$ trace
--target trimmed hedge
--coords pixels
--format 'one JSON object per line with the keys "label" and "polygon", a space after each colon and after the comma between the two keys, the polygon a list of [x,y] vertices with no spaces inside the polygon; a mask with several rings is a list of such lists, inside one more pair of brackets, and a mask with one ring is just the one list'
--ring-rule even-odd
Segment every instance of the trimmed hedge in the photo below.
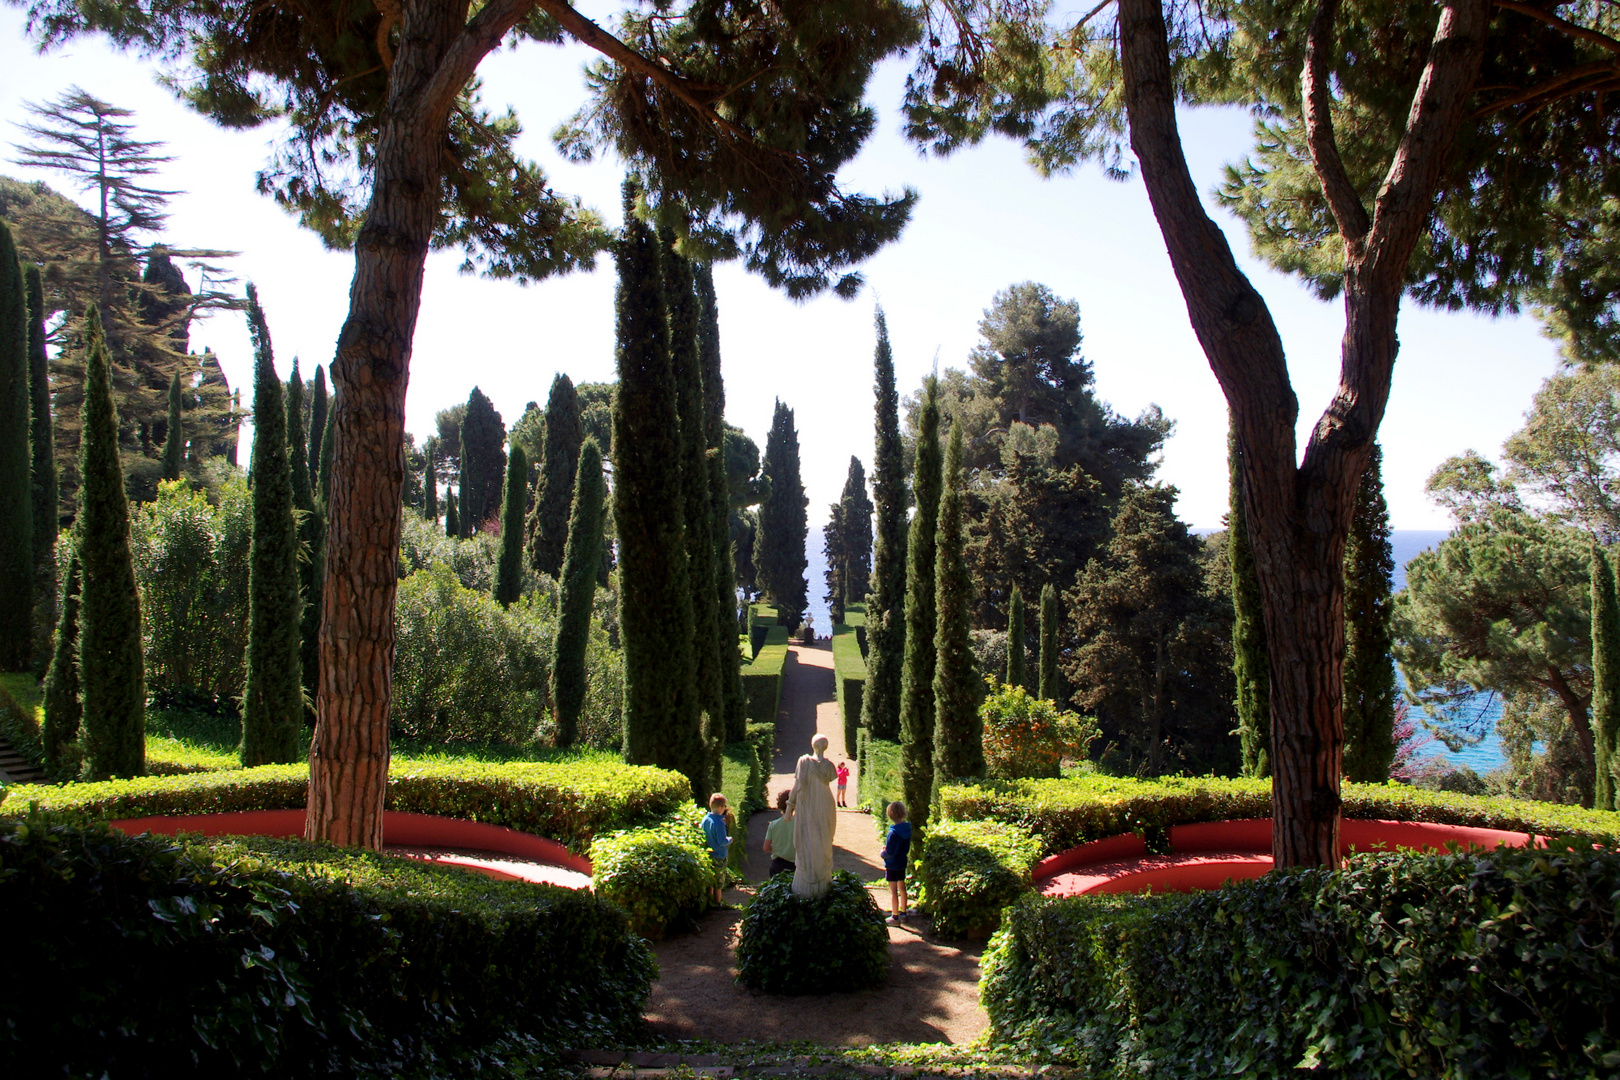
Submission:
{"label": "trimmed hedge", "polygon": [[853,627],[847,624],[838,624],[833,627],[832,648],[836,697],[843,725],[846,755],[857,756],[859,751],[859,729],[867,671],[867,666]]}
{"label": "trimmed hedge", "polygon": [[487,878],[401,859],[287,840],[208,841],[120,835],[101,827],[68,826],[42,816],[0,822],[0,918],[23,931],[11,936],[8,961],[27,976],[0,981],[0,1061],[48,1063],[58,1075],[138,1077],[295,1076],[471,1076],[554,1060],[554,1050],[633,1035],[657,967],[644,941],[630,933],[624,914],[587,893]]}
{"label": "trimmed hedge", "polygon": [[[1069,779],[989,781],[945,787],[941,797],[943,817],[950,820],[996,820],[1024,826],[1040,839],[1042,855],[1050,855],[1093,840],[1129,832],[1143,835],[1151,850],[1163,850],[1171,825],[1271,816],[1271,781],[1264,779],[1181,778],[1139,779],[1088,775]],[[1620,842],[1620,813],[1500,798],[1431,791],[1398,784],[1368,785],[1345,783],[1340,791],[1346,818],[1418,821],[1528,832],[1604,844]]]}
{"label": "trimmed hedge", "polygon": [[865,728],[859,731],[859,805],[868,809],[880,836],[885,836],[889,823],[885,815],[888,804],[893,801],[903,801],[904,792],[901,777],[901,747],[899,743],[873,738]]}
{"label": "trimmed hedge", "polygon": [[747,626],[750,658],[757,658],[761,649],[766,643],[769,631],[777,625],[777,609],[773,606],[762,603],[748,605]]}
{"label": "trimmed hedge", "polygon": [[733,808],[736,820],[728,853],[728,867],[741,877],[746,845],[748,818],[754,813],[768,808],[767,789],[773,766],[776,725],[750,723],[747,728],[747,739],[725,745],[722,766],[722,788]]}
{"label": "trimmed hedge", "polygon": [[[632,766],[603,761],[484,763],[438,763],[395,759],[390,769],[386,809],[486,822],[552,838],[581,853],[599,833],[656,822],[691,801],[689,782],[678,773],[649,766]],[[18,785],[6,790],[0,816],[23,816],[34,802],[47,812],[72,812],[109,819],[254,810],[297,809],[306,806],[308,763],[175,776],[151,777],[64,786]]]}
{"label": "trimmed hedge", "polygon": [[589,848],[593,867],[592,885],[596,895],[624,909],[635,932],[657,941],[668,933],[690,928],[709,905],[711,891],[718,883],[716,870],[699,825],[705,812],[690,803],[656,826],[616,832],[596,839]]}
{"label": "trimmed hedge", "polygon": [[741,674],[746,700],[746,717],[750,723],[775,723],[779,711],[782,682],[790,643],[787,627],[769,626],[762,647],[758,649],[752,662],[741,667]]}
{"label": "trimmed hedge", "polygon": [[981,992],[994,1041],[1076,1065],[1086,1076],[1285,1077],[1305,1070],[1341,1078],[1446,1077],[1600,1077],[1620,1071],[1620,903],[1620,853],[1577,849],[1558,851],[1501,849],[1487,853],[1360,856],[1344,872],[1284,871],[1207,893],[1027,900],[1011,909],[985,958]]}
{"label": "trimmed hedge", "polygon": [[995,821],[946,822],[933,825],[927,832],[915,870],[922,888],[920,898],[932,915],[934,931],[944,937],[986,939],[999,927],[1003,908],[1016,902],[1023,892],[1031,888],[1031,871],[1040,857],[1040,842],[1026,828]]}
{"label": "trimmed hedge", "polygon": [[0,734],[25,761],[37,768],[44,769],[45,765],[40,720],[37,709],[41,696],[36,678],[26,673],[0,674]]}

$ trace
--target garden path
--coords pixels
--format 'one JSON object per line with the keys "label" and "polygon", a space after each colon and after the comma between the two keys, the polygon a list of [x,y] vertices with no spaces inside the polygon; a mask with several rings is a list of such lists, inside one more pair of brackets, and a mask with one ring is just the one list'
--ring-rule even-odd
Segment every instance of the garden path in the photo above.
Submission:
{"label": "garden path", "polygon": [[[674,937],[655,946],[662,973],[655,985],[645,1014],[653,1033],[671,1039],[703,1038],[726,1043],[752,1040],[858,1046],[882,1043],[968,1043],[983,1031],[988,1021],[977,999],[981,946],[936,941],[924,933],[926,922],[890,928],[891,964],[888,984],[878,989],[805,997],[780,997],[756,993],[737,984],[733,948],[740,911],[718,910],[707,913],[696,932]],[[842,728],[835,697],[830,643],[820,642],[813,646],[791,645],[786,666],[770,797],[792,786],[794,765],[817,732],[828,736],[833,760],[849,760],[852,772],[848,808],[838,810],[834,865],[870,882],[882,877],[880,836],[870,815],[854,809],[859,788],[855,761],[842,754]],[[755,814],[748,823],[744,873],[751,884],[763,880],[769,860],[760,849],[766,825],[778,815],[773,812]],[[726,899],[733,906],[746,899],[748,886],[728,892]],[[889,909],[886,887],[872,890],[882,910]]]}

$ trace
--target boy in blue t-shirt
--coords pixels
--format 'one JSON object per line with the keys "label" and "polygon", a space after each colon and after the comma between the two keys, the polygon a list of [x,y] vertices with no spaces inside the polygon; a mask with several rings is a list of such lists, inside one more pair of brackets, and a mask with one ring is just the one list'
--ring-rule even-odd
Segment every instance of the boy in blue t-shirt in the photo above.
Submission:
{"label": "boy in blue t-shirt", "polygon": [[720,793],[714,793],[709,800],[709,811],[702,820],[701,826],[713,860],[716,877],[713,899],[717,905],[722,905],[721,884],[724,880],[730,843],[731,825],[734,819],[725,796]]}
{"label": "boy in blue t-shirt", "polygon": [[887,809],[887,816],[891,822],[882,855],[891,897],[891,915],[886,921],[889,925],[899,925],[901,919],[908,915],[907,906],[906,872],[912,828],[907,819],[907,810],[903,803],[896,801],[890,803]]}

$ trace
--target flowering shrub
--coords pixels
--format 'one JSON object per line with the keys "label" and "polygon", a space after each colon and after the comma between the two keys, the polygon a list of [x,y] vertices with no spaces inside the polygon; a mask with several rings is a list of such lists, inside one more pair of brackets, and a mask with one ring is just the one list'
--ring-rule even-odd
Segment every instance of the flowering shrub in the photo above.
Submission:
{"label": "flowering shrub", "polygon": [[1001,779],[1059,776],[1063,757],[1084,758],[1091,743],[1101,734],[1095,718],[1058,710],[1055,702],[1034,697],[1021,686],[999,684],[993,675],[986,680],[991,689],[979,710],[983,724],[983,750],[990,776]]}

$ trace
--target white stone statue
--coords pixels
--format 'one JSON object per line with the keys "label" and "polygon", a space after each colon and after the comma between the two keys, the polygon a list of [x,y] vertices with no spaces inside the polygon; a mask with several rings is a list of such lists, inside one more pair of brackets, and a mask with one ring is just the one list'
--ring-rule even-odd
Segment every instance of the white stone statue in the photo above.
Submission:
{"label": "white stone statue", "polygon": [[819,897],[829,891],[833,870],[833,852],[836,823],[836,809],[830,786],[836,775],[836,766],[824,756],[829,742],[826,736],[818,735],[812,740],[812,752],[798,759],[790,802],[792,815],[796,866],[792,887],[794,894],[804,897]]}

